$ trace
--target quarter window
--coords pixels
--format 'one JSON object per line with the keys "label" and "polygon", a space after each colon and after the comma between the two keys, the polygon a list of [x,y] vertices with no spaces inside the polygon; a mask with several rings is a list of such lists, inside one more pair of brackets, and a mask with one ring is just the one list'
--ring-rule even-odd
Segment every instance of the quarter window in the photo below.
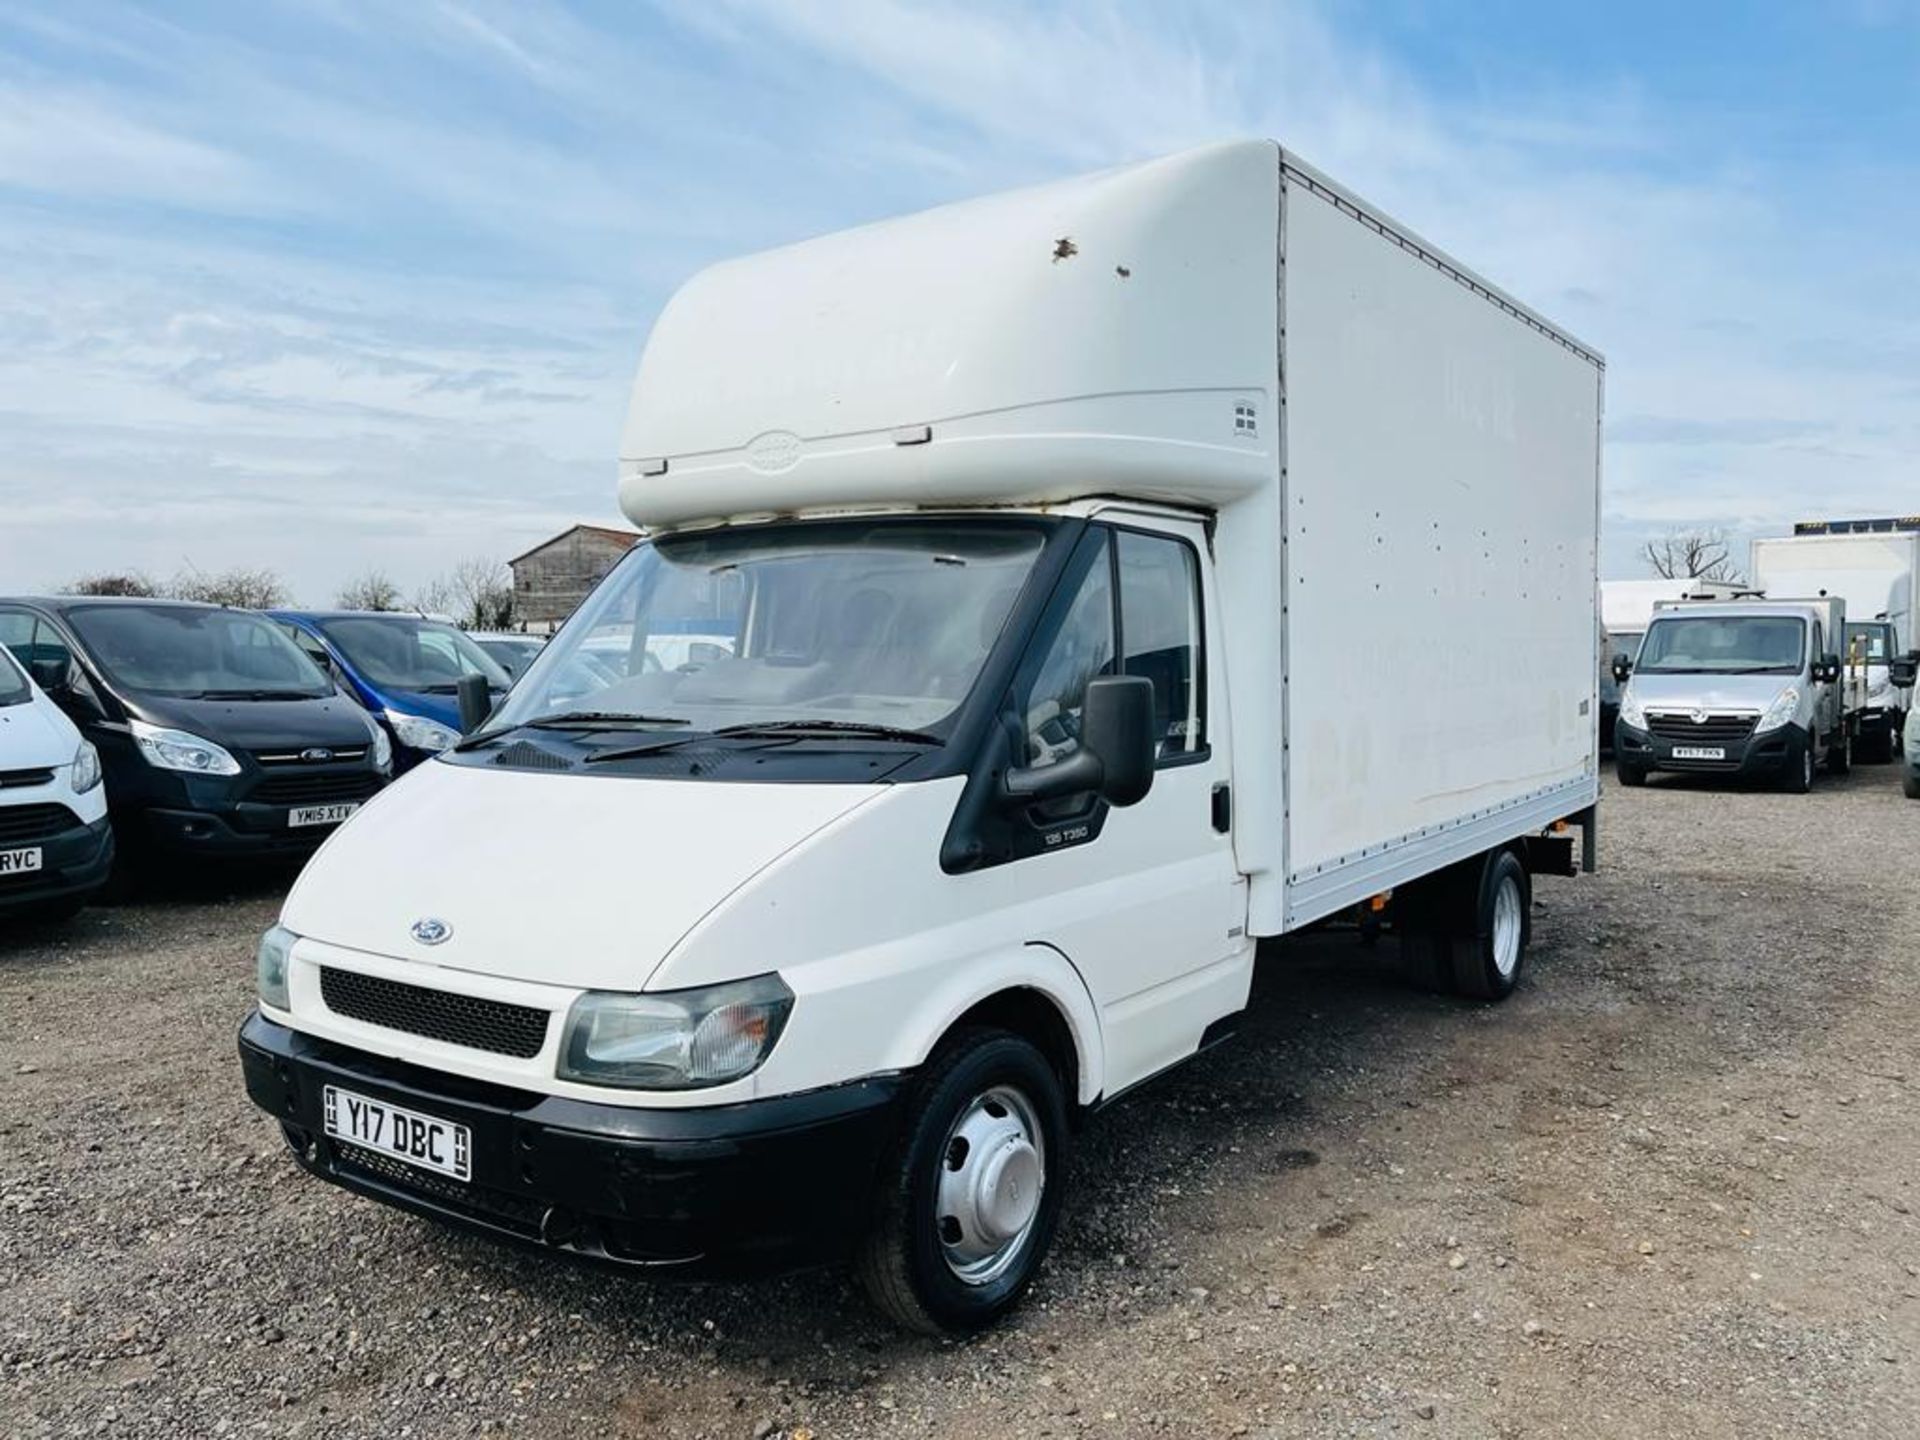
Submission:
{"label": "quarter window", "polygon": [[1068,613],[1051,643],[1028,694],[1025,722],[1028,766],[1047,767],[1073,755],[1080,748],[1080,725],[1086,686],[1095,677],[1112,673],[1115,652],[1114,615],[1110,545],[1103,536],[1096,559],[1084,575]]}
{"label": "quarter window", "polygon": [[1198,566],[1192,547],[1175,539],[1121,530],[1116,537],[1121,603],[1122,673],[1153,681],[1158,755],[1162,759],[1196,752],[1206,747]]}

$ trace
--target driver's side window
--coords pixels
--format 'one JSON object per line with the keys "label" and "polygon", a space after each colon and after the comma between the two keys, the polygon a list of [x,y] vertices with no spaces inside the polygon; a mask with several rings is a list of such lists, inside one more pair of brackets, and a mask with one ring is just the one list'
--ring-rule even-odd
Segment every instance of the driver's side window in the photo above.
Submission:
{"label": "driver's side window", "polygon": [[1068,614],[1052,642],[1030,688],[1025,706],[1026,765],[1037,768],[1052,765],[1072,755],[1080,746],[1080,720],[1087,682],[1101,675],[1114,673],[1115,640],[1113,626],[1112,565],[1107,552],[1111,541],[1103,536],[1090,568],[1085,571]]}

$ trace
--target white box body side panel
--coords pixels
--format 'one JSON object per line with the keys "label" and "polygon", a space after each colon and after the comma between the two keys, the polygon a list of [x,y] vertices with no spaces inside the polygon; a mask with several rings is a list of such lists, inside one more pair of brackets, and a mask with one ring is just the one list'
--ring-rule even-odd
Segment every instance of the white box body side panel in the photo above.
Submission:
{"label": "white box body side panel", "polygon": [[[1489,845],[1589,804],[1597,791],[1596,663],[1600,365],[1313,190],[1289,180],[1285,200],[1285,508],[1288,924],[1299,925],[1366,893],[1371,881],[1422,849],[1452,859],[1448,834],[1471,832]],[[1353,887],[1325,881],[1351,868]]]}
{"label": "white box body side panel", "polygon": [[1799,536],[1755,539],[1751,551],[1752,581],[1771,598],[1791,599],[1818,596],[1823,590],[1844,600],[1848,618],[1869,621],[1883,614],[1893,622],[1899,650],[1916,644],[1913,612],[1916,572],[1920,567],[1920,534],[1905,532],[1823,536]]}

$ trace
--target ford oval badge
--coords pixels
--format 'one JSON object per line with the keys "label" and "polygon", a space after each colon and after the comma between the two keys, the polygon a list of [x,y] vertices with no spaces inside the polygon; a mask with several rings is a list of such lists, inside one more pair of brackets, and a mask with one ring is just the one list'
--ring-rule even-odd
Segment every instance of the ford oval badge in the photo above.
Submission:
{"label": "ford oval badge", "polygon": [[420,944],[431,946],[439,945],[448,939],[452,932],[452,927],[445,921],[431,917],[424,917],[414,922],[410,930],[411,937]]}

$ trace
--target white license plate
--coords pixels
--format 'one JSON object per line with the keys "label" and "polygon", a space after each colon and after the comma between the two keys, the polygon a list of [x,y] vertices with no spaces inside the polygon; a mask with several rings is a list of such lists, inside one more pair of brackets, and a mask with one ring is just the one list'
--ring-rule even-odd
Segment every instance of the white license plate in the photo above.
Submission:
{"label": "white license plate", "polygon": [[468,1127],[382,1102],[331,1086],[323,1087],[324,1128],[327,1135],[413,1166],[467,1182],[471,1177],[471,1141]]}
{"label": "white license plate", "polygon": [[1671,753],[1674,759],[1717,761],[1724,760],[1727,756],[1723,747],[1674,746]]}
{"label": "white license plate", "polygon": [[347,819],[360,808],[360,804],[356,802],[295,808],[290,811],[288,821],[289,827],[300,827],[339,824]]}
{"label": "white license plate", "polygon": [[0,851],[0,876],[36,872],[42,869],[43,851],[38,847]]}

